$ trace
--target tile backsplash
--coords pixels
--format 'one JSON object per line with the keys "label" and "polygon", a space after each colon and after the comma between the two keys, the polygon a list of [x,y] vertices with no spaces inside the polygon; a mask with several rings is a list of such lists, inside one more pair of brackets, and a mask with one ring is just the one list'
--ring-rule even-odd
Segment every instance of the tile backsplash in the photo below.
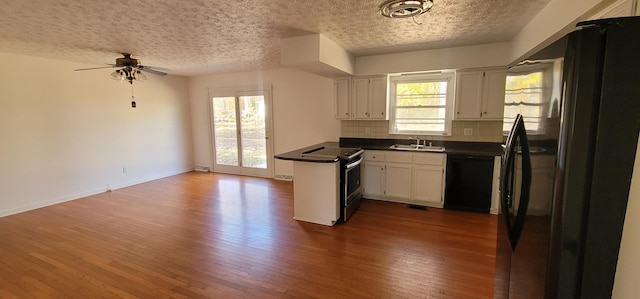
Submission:
{"label": "tile backsplash", "polygon": [[[452,121],[452,136],[434,136],[430,135],[421,137],[427,140],[465,141],[486,142],[502,142],[502,121]],[[397,139],[404,139],[412,135],[407,135],[389,134],[389,121],[384,120],[374,121],[367,121],[343,120],[341,123],[341,136],[351,138],[374,138]],[[472,135],[465,135],[465,129]]]}

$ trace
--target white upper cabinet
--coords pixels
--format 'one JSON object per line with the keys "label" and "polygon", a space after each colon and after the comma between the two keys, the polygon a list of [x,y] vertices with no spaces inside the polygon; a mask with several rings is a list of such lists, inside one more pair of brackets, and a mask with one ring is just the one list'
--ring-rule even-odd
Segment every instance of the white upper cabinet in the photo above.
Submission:
{"label": "white upper cabinet", "polygon": [[488,70],[484,72],[483,96],[482,119],[503,120],[506,76],[506,70]]}
{"label": "white upper cabinet", "polygon": [[337,119],[350,119],[350,110],[349,112],[350,104],[349,100],[350,94],[350,86],[351,82],[350,78],[343,78],[334,80],[334,117]]}
{"label": "white upper cabinet", "polygon": [[456,83],[455,104],[456,108],[455,119],[475,119],[480,118],[481,104],[481,99],[484,75],[484,72],[480,71],[473,72],[459,72],[456,76]]}
{"label": "white upper cabinet", "polygon": [[365,77],[359,78],[357,77],[352,79],[352,103],[353,119],[362,119],[360,120],[373,119],[382,120],[386,119],[387,101],[387,80],[386,76],[380,76],[378,77]]}
{"label": "white upper cabinet", "polygon": [[336,119],[374,120],[387,120],[387,76],[377,76],[375,77],[360,77],[337,79],[334,82],[334,115]]}
{"label": "white upper cabinet", "polygon": [[502,69],[493,69],[491,70],[463,71],[457,73],[456,78],[455,120],[502,120],[503,116],[506,70]]}
{"label": "white upper cabinet", "polygon": [[370,97],[369,86],[369,78],[353,78],[352,81],[352,98],[351,96],[352,103],[353,119],[369,119],[369,101]]}
{"label": "white upper cabinet", "polygon": [[370,78],[369,84],[370,96],[370,119],[380,119],[384,120],[387,119],[387,76],[382,77]]}

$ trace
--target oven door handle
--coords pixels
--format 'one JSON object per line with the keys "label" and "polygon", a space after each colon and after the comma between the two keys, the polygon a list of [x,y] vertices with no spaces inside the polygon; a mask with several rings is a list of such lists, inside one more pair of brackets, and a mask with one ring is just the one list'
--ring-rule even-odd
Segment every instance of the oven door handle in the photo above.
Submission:
{"label": "oven door handle", "polygon": [[349,161],[350,160],[356,157],[361,156],[364,152],[365,151],[361,149],[359,150],[348,157]]}
{"label": "oven door handle", "polygon": [[363,160],[363,159],[362,155],[358,160],[345,165],[347,171],[359,165],[360,165]]}

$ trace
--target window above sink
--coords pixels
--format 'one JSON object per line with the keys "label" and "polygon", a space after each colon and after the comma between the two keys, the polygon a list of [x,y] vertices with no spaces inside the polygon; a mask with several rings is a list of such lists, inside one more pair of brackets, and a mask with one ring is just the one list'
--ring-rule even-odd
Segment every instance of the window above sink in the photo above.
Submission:
{"label": "window above sink", "polygon": [[389,99],[389,134],[428,135],[451,135],[452,110],[454,95],[454,80],[455,76],[453,72],[440,72],[428,74],[417,74],[393,76],[390,78]]}

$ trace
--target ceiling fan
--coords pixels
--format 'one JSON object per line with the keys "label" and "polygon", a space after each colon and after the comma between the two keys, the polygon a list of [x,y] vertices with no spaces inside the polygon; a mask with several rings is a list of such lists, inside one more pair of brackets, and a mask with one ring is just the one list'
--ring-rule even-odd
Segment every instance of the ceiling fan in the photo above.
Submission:
{"label": "ceiling fan", "polygon": [[121,58],[117,58],[115,64],[109,64],[108,66],[100,67],[77,69],[74,71],[79,71],[108,68],[120,68],[111,73],[112,78],[121,82],[127,81],[132,85],[134,80],[139,81],[146,80],[146,76],[142,72],[142,71],[161,76],[168,75],[164,72],[157,69],[161,69],[157,67],[143,66],[139,60],[131,57],[131,53],[120,53],[124,56]]}

